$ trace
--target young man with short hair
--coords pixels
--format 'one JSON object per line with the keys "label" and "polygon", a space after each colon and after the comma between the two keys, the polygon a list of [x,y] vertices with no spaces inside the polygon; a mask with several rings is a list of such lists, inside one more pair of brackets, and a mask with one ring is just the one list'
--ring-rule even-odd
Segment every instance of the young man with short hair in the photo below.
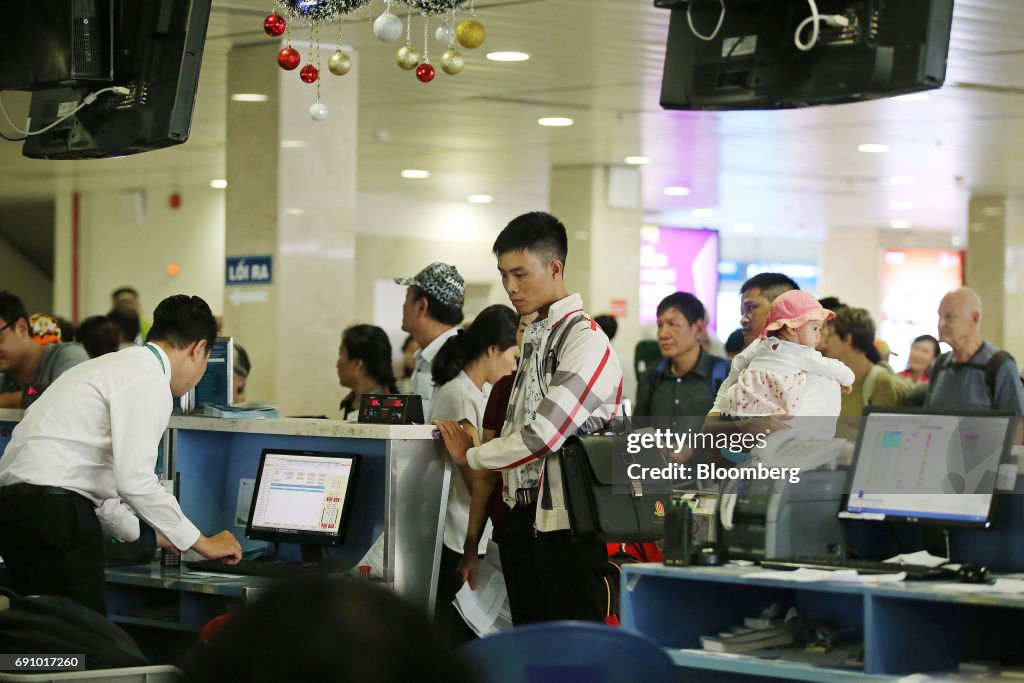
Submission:
{"label": "young man with short hair", "polygon": [[580,540],[572,536],[563,494],[559,449],[569,436],[603,429],[618,415],[622,386],[622,375],[617,357],[599,326],[584,313],[581,295],[568,293],[563,279],[567,250],[566,228],[553,215],[534,211],[513,219],[500,233],[493,247],[505,291],[520,315],[538,312],[538,319],[526,329],[523,353],[514,383],[509,413],[500,436],[476,448],[455,421],[436,421],[454,461],[474,468],[502,471],[504,502],[511,508],[498,541],[514,624],[567,619],[603,621],[606,609],[604,576],[608,557],[604,543]]}
{"label": "young man with short hair", "polygon": [[88,360],[65,373],[29,408],[16,428],[0,462],[0,551],[16,589],[23,594],[64,595],[103,614],[105,610],[105,581],[103,559],[103,530],[126,542],[147,536],[150,543],[182,551],[190,548],[207,558],[226,558],[230,563],[241,558],[241,546],[228,530],[206,538],[184,515],[174,497],[163,488],[154,472],[158,446],[170,418],[172,399],[192,390],[204,373],[216,332],[214,318],[204,300],[179,294],[166,299],[157,307],[147,345]]}
{"label": "young man with short hair", "polygon": [[745,346],[749,346],[758,336],[768,316],[771,305],[778,296],[787,291],[799,289],[799,285],[789,277],[781,273],[768,272],[755,275],[745,281],[740,290],[741,298],[741,316],[740,325],[743,332]]}

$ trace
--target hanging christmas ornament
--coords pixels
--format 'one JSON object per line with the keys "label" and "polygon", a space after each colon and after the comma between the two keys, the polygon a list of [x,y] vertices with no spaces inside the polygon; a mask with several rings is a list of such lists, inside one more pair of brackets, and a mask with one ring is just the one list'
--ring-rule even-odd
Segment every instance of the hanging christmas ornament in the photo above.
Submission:
{"label": "hanging christmas ornament", "polygon": [[288,46],[279,51],[277,59],[279,65],[282,69],[291,71],[298,67],[298,66],[301,61],[301,57],[298,51],[291,47]]}
{"label": "hanging christmas ornament", "polygon": [[393,42],[401,36],[402,30],[402,23],[400,18],[385,10],[373,23],[373,33],[381,42]]}
{"label": "hanging christmas ornament", "polygon": [[451,44],[455,37],[455,29],[453,25],[446,22],[437,28],[435,32],[435,39],[440,43],[447,45]]}
{"label": "hanging christmas ornament", "polygon": [[396,52],[396,62],[400,68],[408,71],[414,69],[420,62],[421,58],[420,53],[413,48],[410,42],[408,42]]}
{"label": "hanging christmas ornament", "polygon": [[415,73],[418,80],[424,83],[428,83],[434,79],[436,73],[434,67],[428,63],[425,63],[418,66]]}
{"label": "hanging christmas ornament", "polygon": [[300,70],[300,77],[303,82],[310,84],[316,82],[319,77],[319,70],[312,64],[308,64]]}
{"label": "hanging christmas ornament", "polygon": [[343,52],[337,50],[329,59],[328,64],[328,68],[331,73],[338,76],[346,75],[351,69],[351,59],[349,55]]}
{"label": "hanging christmas ornament", "polygon": [[462,54],[453,48],[450,48],[442,54],[441,61],[441,67],[444,72],[450,75],[455,75],[461,72],[464,68],[464,58]]}
{"label": "hanging christmas ornament", "polygon": [[342,51],[343,36],[342,31],[343,27],[343,23],[339,21],[339,27],[338,38],[335,53],[328,59],[328,68],[331,73],[338,76],[346,75],[351,69],[351,59],[349,55]]}
{"label": "hanging christmas ornament", "polygon": [[486,32],[483,24],[474,18],[470,18],[459,23],[456,29],[456,36],[459,43],[464,47],[468,49],[475,49],[484,43],[486,36]]}
{"label": "hanging christmas ornament", "polygon": [[319,101],[310,106],[309,113],[310,118],[315,121],[324,121],[328,116],[328,110],[326,106]]}
{"label": "hanging christmas ornament", "polygon": [[282,35],[286,29],[287,23],[285,18],[275,12],[273,12],[266,17],[263,23],[263,28],[267,35],[274,37]]}

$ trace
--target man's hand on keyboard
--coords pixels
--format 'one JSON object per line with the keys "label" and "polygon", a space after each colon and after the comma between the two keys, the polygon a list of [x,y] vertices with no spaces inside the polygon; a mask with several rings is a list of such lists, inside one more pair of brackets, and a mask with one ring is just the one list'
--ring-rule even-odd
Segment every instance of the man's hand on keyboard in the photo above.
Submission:
{"label": "man's hand on keyboard", "polygon": [[242,558],[242,550],[240,544],[232,533],[225,530],[210,537],[201,536],[191,548],[207,559],[223,559],[226,564],[235,564]]}

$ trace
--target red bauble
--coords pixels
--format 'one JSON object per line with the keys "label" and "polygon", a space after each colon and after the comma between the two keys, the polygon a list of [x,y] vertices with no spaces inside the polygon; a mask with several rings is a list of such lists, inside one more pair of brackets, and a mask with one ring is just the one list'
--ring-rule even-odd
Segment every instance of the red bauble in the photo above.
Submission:
{"label": "red bauble", "polygon": [[436,72],[433,66],[428,63],[425,63],[418,66],[415,71],[417,79],[423,83],[427,83],[433,80]]}
{"label": "red bauble", "polygon": [[298,51],[290,47],[284,47],[278,54],[277,60],[280,67],[285,70],[294,70],[299,64],[301,60],[301,57]]}
{"label": "red bauble", "polygon": [[273,12],[264,19],[263,26],[264,30],[267,35],[274,37],[282,35],[286,29],[286,20],[275,12]]}
{"label": "red bauble", "polygon": [[319,72],[317,68],[311,64],[308,64],[302,68],[300,72],[300,78],[306,83],[313,83],[319,78]]}

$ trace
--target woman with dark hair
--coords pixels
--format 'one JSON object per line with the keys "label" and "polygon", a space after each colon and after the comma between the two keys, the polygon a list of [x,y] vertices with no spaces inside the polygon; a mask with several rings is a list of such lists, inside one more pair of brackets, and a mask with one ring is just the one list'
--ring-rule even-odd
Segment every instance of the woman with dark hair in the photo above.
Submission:
{"label": "woman with dark hair", "polygon": [[[479,444],[489,387],[514,370],[519,352],[517,341],[518,316],[509,306],[493,305],[483,310],[468,328],[447,340],[432,361],[432,377],[436,388],[431,403],[429,421],[444,419],[458,421],[475,444]],[[486,518],[486,505],[493,483],[490,479],[491,472],[453,466],[447,507],[435,609],[435,620],[442,635],[448,637],[453,645],[471,639],[473,635],[451,604],[463,581],[460,565],[464,554],[478,561],[478,556],[485,553],[492,529]],[[470,493],[485,486],[486,494]]]}
{"label": "woman with dark hair", "polygon": [[940,353],[939,341],[928,333],[917,337],[913,342],[909,354],[907,368],[898,374],[915,384],[929,382],[927,372],[931,365]]}
{"label": "woman with dark hair", "polygon": [[364,394],[381,393],[398,393],[391,358],[391,344],[385,332],[379,327],[371,325],[362,324],[349,327],[343,332],[336,366],[340,384],[352,391],[340,403],[344,421],[355,422],[358,416],[361,399]]}

